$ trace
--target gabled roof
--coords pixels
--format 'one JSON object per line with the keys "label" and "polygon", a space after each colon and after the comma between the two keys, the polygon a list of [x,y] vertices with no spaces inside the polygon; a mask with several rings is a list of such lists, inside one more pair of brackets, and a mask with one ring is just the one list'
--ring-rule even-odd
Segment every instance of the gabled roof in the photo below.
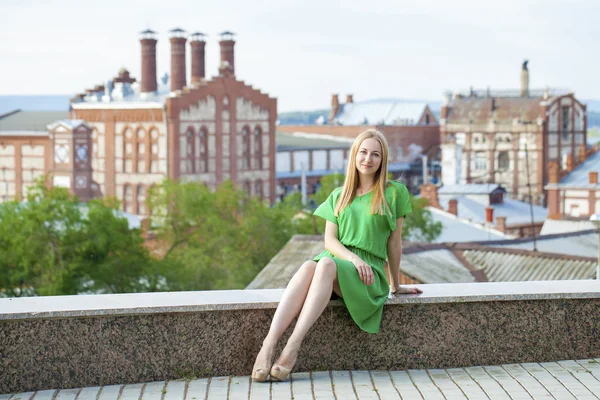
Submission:
{"label": "gabled roof", "polygon": [[[340,109],[334,119],[338,123],[342,125],[372,125],[376,124],[391,125],[417,125],[421,118],[427,107],[427,103],[420,103],[406,102],[394,100],[376,100],[374,101],[348,103],[340,105]],[[435,123],[434,120],[429,123]]]}
{"label": "gabled roof", "polygon": [[0,131],[9,131],[16,134],[20,131],[25,132],[47,132],[47,125],[55,121],[69,118],[69,111],[18,111],[0,119]]}
{"label": "gabled roof", "polygon": [[495,191],[499,189],[505,192],[507,191],[498,184],[456,184],[454,185],[444,185],[438,189],[438,194],[445,194],[443,195],[452,194],[464,195],[471,194],[490,194]]}
{"label": "gabled roof", "polygon": [[559,187],[563,186],[568,187],[598,187],[598,184],[589,184],[589,172],[600,172],[600,150],[589,157],[572,171],[561,179],[558,185]]}
{"label": "gabled roof", "polygon": [[432,207],[426,207],[431,213],[433,221],[442,223],[443,227],[440,236],[436,238],[435,243],[471,242],[490,240],[502,240],[507,238],[503,233],[491,228],[459,218],[445,211]]}
{"label": "gabled roof", "polygon": [[48,124],[47,129],[49,130],[53,130],[60,126],[62,126],[68,129],[69,130],[74,130],[82,126],[89,128],[87,129],[91,129],[91,126],[87,124],[84,120],[76,119],[78,120],[66,119],[62,119],[64,120],[59,120],[52,123]]}

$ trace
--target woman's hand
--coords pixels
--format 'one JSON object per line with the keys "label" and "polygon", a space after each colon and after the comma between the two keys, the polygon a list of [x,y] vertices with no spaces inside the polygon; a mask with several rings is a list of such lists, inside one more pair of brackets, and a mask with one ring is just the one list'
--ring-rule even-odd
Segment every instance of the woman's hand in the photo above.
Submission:
{"label": "woman's hand", "polygon": [[366,285],[370,285],[374,283],[374,275],[371,266],[364,261],[359,257],[355,255],[350,261],[353,263],[359,274],[360,278]]}
{"label": "woman's hand", "polygon": [[420,294],[424,292],[420,289],[415,287],[403,287],[399,286],[396,288],[390,287],[391,292],[395,295],[408,294]]}

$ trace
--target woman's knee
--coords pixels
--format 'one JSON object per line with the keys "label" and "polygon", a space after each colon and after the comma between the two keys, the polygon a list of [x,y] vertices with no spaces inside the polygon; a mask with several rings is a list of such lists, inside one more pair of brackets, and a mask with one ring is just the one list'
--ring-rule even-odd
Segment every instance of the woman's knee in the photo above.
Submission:
{"label": "woman's knee", "polygon": [[316,265],[316,269],[315,273],[318,273],[322,275],[327,275],[335,279],[337,275],[336,271],[337,271],[336,263],[332,258],[328,257],[323,257]]}
{"label": "woman's knee", "polygon": [[300,267],[298,272],[313,275],[315,271],[317,263],[317,262],[310,260],[305,262]]}

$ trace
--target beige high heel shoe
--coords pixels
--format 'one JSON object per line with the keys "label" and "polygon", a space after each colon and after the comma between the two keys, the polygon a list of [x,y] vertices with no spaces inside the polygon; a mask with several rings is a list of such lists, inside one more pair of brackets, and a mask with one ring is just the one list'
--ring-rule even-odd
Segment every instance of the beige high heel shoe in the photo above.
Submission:
{"label": "beige high heel shoe", "polygon": [[272,378],[278,381],[284,381],[288,379],[290,373],[293,368],[293,367],[288,369],[288,368],[275,364],[274,364],[270,371],[270,374]]}
{"label": "beige high heel shoe", "polygon": [[257,369],[253,371],[252,377],[253,381],[258,382],[264,382],[267,380],[269,373],[267,368],[267,370],[261,369]]}

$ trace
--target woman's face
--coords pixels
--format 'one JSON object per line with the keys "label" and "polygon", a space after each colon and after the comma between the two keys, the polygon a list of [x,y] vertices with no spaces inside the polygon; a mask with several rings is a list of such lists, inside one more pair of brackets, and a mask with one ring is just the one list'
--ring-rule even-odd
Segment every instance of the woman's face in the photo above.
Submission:
{"label": "woman's face", "polygon": [[359,146],[355,161],[356,167],[359,173],[365,175],[374,175],[380,168],[382,160],[382,150],[379,141],[373,138],[364,139]]}

